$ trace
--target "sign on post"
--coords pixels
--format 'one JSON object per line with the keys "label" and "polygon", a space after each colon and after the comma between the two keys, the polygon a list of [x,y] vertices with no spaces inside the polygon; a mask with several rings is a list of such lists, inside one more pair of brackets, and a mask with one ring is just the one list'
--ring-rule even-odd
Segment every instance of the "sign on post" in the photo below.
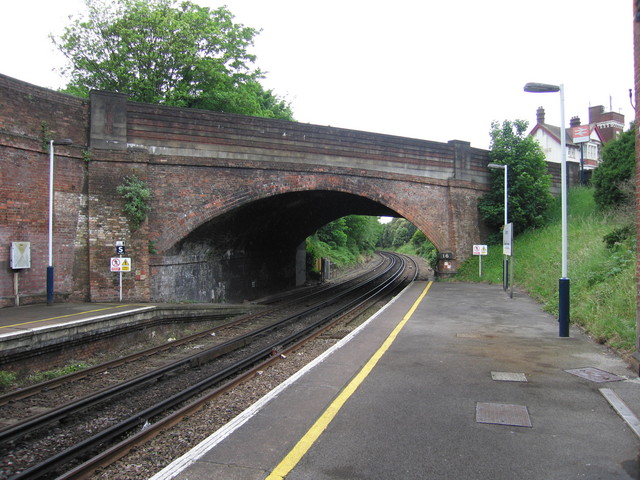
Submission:
{"label": "sign on post", "polygon": [[487,245],[473,245],[473,255],[483,256],[488,254],[488,249]]}
{"label": "sign on post", "polygon": [[110,260],[110,266],[111,272],[131,272],[131,258],[125,257],[112,257]]}
{"label": "sign on post", "polygon": [[581,126],[572,127],[572,135],[574,143],[584,143],[589,141],[591,132],[589,125],[579,125]]}
{"label": "sign on post", "polygon": [[116,241],[115,244],[116,255],[124,255],[126,250],[124,241]]}
{"label": "sign on post", "polygon": [[111,272],[119,272],[119,300],[122,301],[122,272],[130,272],[132,268],[131,258],[127,257],[111,257],[110,262],[110,268]]}
{"label": "sign on post", "polygon": [[479,275],[481,278],[482,274],[482,256],[484,256],[488,254],[488,249],[487,245],[473,245],[473,254],[474,256],[478,256],[479,260]]}
{"label": "sign on post", "polygon": [[512,223],[508,223],[508,224],[504,226],[503,235],[503,254],[508,256],[512,256],[512,244],[513,236],[512,231],[513,233]]}

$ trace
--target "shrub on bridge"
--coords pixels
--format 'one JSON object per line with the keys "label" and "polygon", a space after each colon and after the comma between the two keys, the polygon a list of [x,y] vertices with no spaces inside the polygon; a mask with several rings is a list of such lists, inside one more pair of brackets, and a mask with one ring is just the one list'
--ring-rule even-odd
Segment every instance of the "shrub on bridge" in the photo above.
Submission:
{"label": "shrub on bridge", "polygon": [[124,178],[123,183],[117,187],[117,193],[125,199],[123,210],[129,220],[130,224],[132,230],[137,230],[145,220],[150,209],[151,190],[146,183],[141,180],[135,175],[131,175]]}

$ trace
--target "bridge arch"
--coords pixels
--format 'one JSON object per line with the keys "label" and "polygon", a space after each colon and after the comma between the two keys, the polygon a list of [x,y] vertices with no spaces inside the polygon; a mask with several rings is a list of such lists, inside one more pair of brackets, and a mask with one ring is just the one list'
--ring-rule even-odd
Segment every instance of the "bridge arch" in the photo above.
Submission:
{"label": "bridge arch", "polygon": [[[171,231],[172,239],[161,243],[163,249],[149,260],[153,271],[151,284],[152,296],[158,301],[180,300],[185,298],[201,301],[236,301],[258,297],[280,289],[299,285],[306,280],[304,240],[320,227],[333,220],[351,214],[382,216],[404,216],[399,212],[381,203],[385,188],[378,192],[370,188],[364,193],[361,185],[353,181],[341,185],[337,179],[313,180],[308,177],[304,186],[262,183],[259,188],[236,188],[236,197],[229,195],[218,197],[217,201],[203,200],[203,206],[194,205],[184,215],[186,220],[180,229]],[[438,229],[431,218],[424,234],[437,236]],[[409,205],[403,205],[392,197],[394,206],[403,211],[411,212]],[[244,276],[236,274],[243,271]]]}
{"label": "bridge arch", "polygon": [[[214,225],[233,232],[232,219],[244,214],[251,220],[251,212],[277,210],[298,201],[307,208],[312,197],[321,206],[333,201],[339,207],[356,204],[353,213],[401,215],[419,228],[440,250],[453,252],[452,272],[471,251],[472,244],[482,240],[482,227],[477,216],[477,200],[489,186],[488,153],[462,141],[436,142],[308,124],[130,102],[125,95],[108,92],[92,92],[89,99],[79,99],[0,75],[0,102],[7,106],[2,117],[5,127],[0,136],[0,161],[9,181],[2,184],[3,198],[9,199],[5,213],[0,215],[5,240],[0,249],[8,259],[11,241],[31,242],[32,268],[21,273],[22,298],[29,302],[44,301],[48,226],[46,189],[49,157],[43,146],[43,124],[54,139],[73,139],[73,145],[56,147],[54,243],[56,298],[80,301],[110,301],[118,299],[118,275],[108,270],[116,241],[124,241],[133,265],[131,274],[123,276],[123,298],[129,301],[160,300],[154,296],[155,273],[179,259],[183,273],[188,271],[185,246],[192,249],[192,261],[198,256],[193,239],[211,234]],[[123,201],[116,189],[131,172],[146,182],[153,191],[152,209],[147,222],[133,230],[123,212]],[[5,305],[13,303],[11,271],[7,268],[0,283],[0,300]],[[250,269],[261,264],[251,261],[267,255],[244,237],[235,249],[256,253],[244,264]],[[274,256],[288,261],[300,252],[287,244],[288,251]],[[303,228],[294,235],[281,235],[281,242],[302,240]],[[226,259],[239,262],[240,254]],[[297,224],[309,220],[301,214]],[[317,225],[306,224],[310,233]]]}
{"label": "bridge arch", "polygon": [[[213,192],[210,198],[202,198],[202,192],[192,188],[190,192],[177,192],[181,200],[179,204],[185,211],[175,213],[179,220],[156,241],[159,251],[166,251],[196,230],[220,217],[229,216],[233,219],[234,211],[243,210],[252,205],[269,205],[281,216],[293,215],[291,205],[303,204],[303,208],[307,213],[315,200],[321,203],[326,202],[318,195],[348,194],[341,197],[341,204],[312,209],[318,221],[311,220],[313,227],[303,238],[313,233],[316,229],[334,219],[351,214],[390,216],[402,216],[416,225],[438,249],[452,248],[446,236],[449,229],[446,205],[448,192],[446,188],[430,186],[420,183],[409,187],[405,182],[373,181],[365,177],[350,177],[330,175],[309,175],[291,178],[285,183],[283,178],[264,178],[264,173],[259,173],[259,178],[245,177],[245,183],[236,182],[231,190],[225,191],[222,186],[215,184],[218,173],[212,171],[212,179],[199,177]],[[162,229],[162,222],[158,221],[158,228]],[[163,195],[167,195],[165,182]],[[398,194],[403,189],[403,195]],[[154,225],[152,216],[152,231]]]}

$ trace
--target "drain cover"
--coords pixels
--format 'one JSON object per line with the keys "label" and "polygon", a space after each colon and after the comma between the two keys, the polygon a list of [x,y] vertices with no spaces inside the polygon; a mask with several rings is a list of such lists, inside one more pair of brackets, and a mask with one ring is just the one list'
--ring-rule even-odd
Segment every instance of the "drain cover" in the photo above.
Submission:
{"label": "drain cover", "polygon": [[527,382],[526,376],[524,373],[506,372],[493,372],[492,370],[491,375],[493,380],[497,381],[520,382]]}
{"label": "drain cover", "polygon": [[589,367],[577,369],[565,370],[566,372],[591,381],[598,383],[610,382],[626,380],[624,378],[616,375],[596,368]]}
{"label": "drain cover", "polygon": [[531,421],[526,406],[505,404],[487,403],[478,402],[476,405],[476,423],[482,423],[515,426],[528,427],[532,427]]}

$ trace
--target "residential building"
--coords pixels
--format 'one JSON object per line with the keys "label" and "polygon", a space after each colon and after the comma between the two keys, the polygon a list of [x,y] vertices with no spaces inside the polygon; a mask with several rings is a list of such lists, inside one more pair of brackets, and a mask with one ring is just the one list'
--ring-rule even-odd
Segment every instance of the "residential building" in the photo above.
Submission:
{"label": "residential building", "polygon": [[[589,121],[588,125],[582,125],[579,117],[571,117],[569,126],[566,131],[567,162],[580,164],[582,158],[585,170],[591,170],[597,167],[600,161],[602,145],[607,141],[614,138],[621,133],[624,123],[624,115],[612,112],[604,113],[604,107],[598,106],[589,108]],[[560,127],[548,124],[545,120],[545,112],[543,107],[539,107],[536,112],[537,122],[530,133],[538,142],[542,148],[548,162],[553,163],[561,163],[561,147]],[[589,127],[584,137],[578,138],[574,127]]]}

